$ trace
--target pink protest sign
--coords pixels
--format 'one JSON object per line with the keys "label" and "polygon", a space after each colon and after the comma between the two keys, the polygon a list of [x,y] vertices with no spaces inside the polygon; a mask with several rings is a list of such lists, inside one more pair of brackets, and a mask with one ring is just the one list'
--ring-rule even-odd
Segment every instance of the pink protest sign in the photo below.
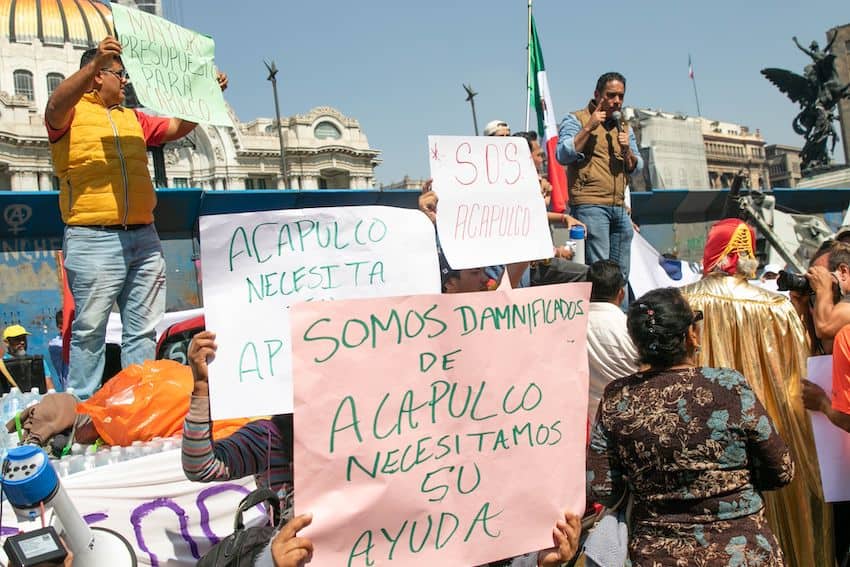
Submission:
{"label": "pink protest sign", "polygon": [[588,388],[585,324],[590,284],[568,284],[514,290],[450,295],[431,295],[296,304],[292,310],[296,510],[314,514],[313,524],[304,532],[315,544],[313,566],[417,565],[471,566],[552,546],[552,528],[565,509],[579,514],[584,510],[586,415]]}

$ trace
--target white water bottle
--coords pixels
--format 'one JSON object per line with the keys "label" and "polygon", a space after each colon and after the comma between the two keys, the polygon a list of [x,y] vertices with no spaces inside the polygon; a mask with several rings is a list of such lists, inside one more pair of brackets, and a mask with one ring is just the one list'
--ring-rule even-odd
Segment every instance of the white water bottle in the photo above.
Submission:
{"label": "white water bottle", "polygon": [[24,399],[23,404],[24,408],[32,406],[40,402],[41,398],[38,387],[33,387],[28,393],[24,393],[23,396]]}
{"label": "white water bottle", "polygon": [[122,448],[119,446],[114,446],[114,445],[109,448],[108,464],[115,464],[123,460]]}
{"label": "white water bottle", "polygon": [[573,252],[573,256],[572,261],[583,264],[585,263],[585,230],[583,226],[579,225],[573,225],[569,231],[569,238],[571,239],[566,242],[567,247],[571,248]]}
{"label": "white water bottle", "polygon": [[3,397],[2,411],[4,423],[11,419],[14,419],[17,414],[24,409],[23,401],[23,395],[18,387],[13,387],[7,395]]}

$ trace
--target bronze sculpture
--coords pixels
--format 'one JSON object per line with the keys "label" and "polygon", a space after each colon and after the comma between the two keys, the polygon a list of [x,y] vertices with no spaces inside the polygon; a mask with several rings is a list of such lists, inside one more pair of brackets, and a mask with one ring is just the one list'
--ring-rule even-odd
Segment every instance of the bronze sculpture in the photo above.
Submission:
{"label": "bronze sculpture", "polygon": [[[850,98],[850,83],[842,85],[835,70],[835,55],[830,52],[835,35],[823,51],[814,40],[807,49],[800,44],[796,37],[792,38],[796,46],[812,58],[812,63],[805,66],[803,76],[783,69],[773,68],[762,69],[761,73],[793,101],[800,104],[801,110],[791,123],[795,132],[805,137],[806,141],[801,152],[802,167],[803,173],[811,173],[817,170],[828,168],[831,162],[830,156],[837,142],[837,134],[833,125],[835,118],[835,108],[842,98]],[[831,138],[831,146],[826,149]]]}

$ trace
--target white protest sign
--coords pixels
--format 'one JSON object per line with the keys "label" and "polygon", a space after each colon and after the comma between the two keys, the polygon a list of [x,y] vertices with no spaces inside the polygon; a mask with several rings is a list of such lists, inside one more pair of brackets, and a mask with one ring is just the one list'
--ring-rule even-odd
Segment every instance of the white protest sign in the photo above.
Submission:
{"label": "white protest sign", "polygon": [[[200,557],[214,544],[233,532],[233,520],[238,503],[255,487],[253,476],[233,481],[203,484],[187,480],[181,464],[181,451],[177,449],[66,476],[62,481],[65,490],[80,514],[90,526],[110,529],[122,535],[134,549],[140,565],[194,566]],[[8,501],[3,500],[1,535],[6,536],[22,531],[28,532],[41,527],[41,521],[19,523]],[[255,525],[264,518],[258,509],[251,509],[245,517],[246,522]]]}
{"label": "white protest sign", "polygon": [[553,255],[553,244],[548,225],[545,205],[540,189],[538,174],[533,164],[527,142],[520,137],[482,137],[428,136],[431,174],[433,187],[439,198],[437,225],[441,246],[450,265],[455,269],[469,268],[548,258]]}
{"label": "white protest sign", "polygon": [[[809,412],[812,423],[812,427],[820,469],[821,479],[824,497],[827,502],[837,502],[850,501],[850,485],[847,481],[847,473],[850,468],[850,434],[834,425],[825,415],[819,412]],[[808,358],[808,379],[822,388],[832,397],[832,356],[818,356]]]}
{"label": "white protest sign", "polygon": [[294,302],[429,293],[439,293],[441,288],[434,229],[427,217],[417,210],[375,206],[288,210],[205,216],[200,219],[201,250],[206,328],[217,333],[218,352],[210,368],[210,398],[212,419],[292,413],[292,382],[289,308]]}

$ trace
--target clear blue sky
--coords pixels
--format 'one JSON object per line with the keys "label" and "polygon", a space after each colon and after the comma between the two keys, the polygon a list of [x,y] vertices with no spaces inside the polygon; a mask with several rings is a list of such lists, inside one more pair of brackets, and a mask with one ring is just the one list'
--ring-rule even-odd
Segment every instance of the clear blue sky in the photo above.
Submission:
{"label": "clear blue sky", "polygon": [[[273,98],[262,59],[274,59],[281,70],[278,81],[282,115],[304,113],[314,106],[329,105],[359,120],[371,146],[381,150],[383,163],[376,169],[376,178],[385,184],[405,176],[428,177],[427,134],[471,135],[473,122],[461,83],[470,83],[479,94],[476,100],[480,128],[494,117],[508,121],[515,132],[524,128],[526,92],[526,2],[522,0],[373,0],[357,2],[338,0],[257,0],[164,0],[165,16],[184,26],[210,35],[216,40],[217,64],[231,76],[226,97],[242,120],[274,115]],[[808,60],[790,41],[795,34],[804,45],[815,39],[824,47],[826,29],[850,22],[850,5],[847,0],[775,1],[715,0],[706,2],[659,0],[644,2],[537,0],[533,6],[556,110],[559,117],[584,105],[591,95],[597,76],[612,69],[627,76],[626,104],[696,114],[693,89],[687,73],[688,53],[692,55],[703,116],[760,129],[767,142],[802,146],[802,140],[790,127],[798,108],[758,73],[763,67],[781,67],[800,73]],[[835,157],[839,163],[844,160],[839,143]]]}

